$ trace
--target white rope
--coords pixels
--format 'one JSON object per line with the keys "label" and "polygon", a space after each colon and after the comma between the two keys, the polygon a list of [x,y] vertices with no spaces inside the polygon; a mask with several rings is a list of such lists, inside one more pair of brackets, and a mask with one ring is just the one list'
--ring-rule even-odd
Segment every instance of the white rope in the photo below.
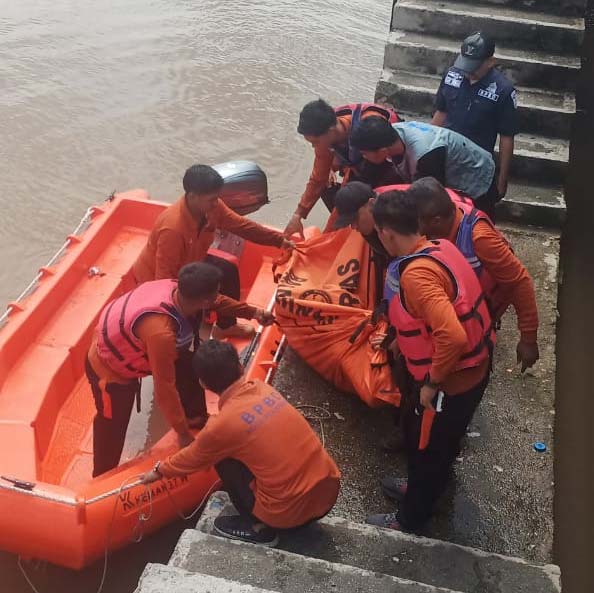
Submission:
{"label": "white rope", "polygon": [[177,504],[168,488],[166,492],[171,503],[174,509],[179,517],[184,520],[188,520],[192,519],[203,506],[214,491],[221,486],[222,482],[218,479],[210,488],[204,496],[196,508],[190,514],[186,516]]}
{"label": "white rope", "polygon": [[[318,421],[320,429],[320,439],[324,448],[325,446],[325,438],[324,421],[329,420],[332,418],[330,411],[320,406],[309,404],[301,404],[294,406],[294,407],[301,412],[305,419],[309,421]],[[310,414],[302,412],[304,410],[314,410],[320,413],[317,415]]]}

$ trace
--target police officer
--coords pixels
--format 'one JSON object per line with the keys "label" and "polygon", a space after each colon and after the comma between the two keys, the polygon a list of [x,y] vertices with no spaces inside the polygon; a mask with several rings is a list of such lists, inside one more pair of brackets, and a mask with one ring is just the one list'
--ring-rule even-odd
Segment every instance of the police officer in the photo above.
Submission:
{"label": "police officer", "polygon": [[517,91],[503,73],[496,68],[495,45],[491,39],[481,32],[475,32],[463,41],[460,54],[453,65],[446,73],[437,92],[435,106],[436,110],[432,121],[434,125],[447,127],[464,135],[489,152],[493,153],[498,133],[500,137],[499,144],[499,169],[497,179],[497,187],[500,200],[506,195],[510,166],[514,150],[514,137],[517,132]]}

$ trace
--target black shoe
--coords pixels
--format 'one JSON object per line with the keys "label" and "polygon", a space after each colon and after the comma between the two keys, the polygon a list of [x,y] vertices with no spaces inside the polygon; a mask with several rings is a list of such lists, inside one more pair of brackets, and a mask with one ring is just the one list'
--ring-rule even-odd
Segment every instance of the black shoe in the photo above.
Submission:
{"label": "black shoe", "polygon": [[259,530],[254,530],[254,525],[252,520],[236,515],[234,516],[220,516],[215,519],[214,524],[214,529],[216,533],[224,537],[261,545],[271,547],[277,546],[279,540],[277,534],[272,528],[265,526]]}
{"label": "black shoe", "polygon": [[407,483],[406,479],[387,476],[381,480],[381,487],[383,492],[386,497],[394,501],[401,502],[405,497],[407,490]]}

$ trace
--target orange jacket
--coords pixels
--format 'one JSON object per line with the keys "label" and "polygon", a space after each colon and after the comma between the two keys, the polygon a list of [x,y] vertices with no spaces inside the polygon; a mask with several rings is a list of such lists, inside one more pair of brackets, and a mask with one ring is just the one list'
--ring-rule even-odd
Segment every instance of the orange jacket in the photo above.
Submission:
{"label": "orange jacket", "polygon": [[170,206],[158,217],[147,243],[133,266],[133,273],[138,283],[167,278],[177,278],[180,269],[187,263],[203,261],[213,240],[216,229],[226,230],[255,243],[280,247],[283,241],[283,235],[279,232],[265,227],[235,213],[220,200],[217,204],[206,216],[202,222],[197,221],[192,215],[186,204],[184,195],[179,200]]}
{"label": "orange jacket", "polygon": [[270,386],[260,381],[247,381],[242,378],[227,389],[219,399],[219,416],[212,417],[193,443],[170,457],[160,465],[160,472],[167,477],[184,475],[210,468],[220,461],[231,458],[240,461],[250,469],[254,476],[252,487],[255,498],[254,515],[266,524],[276,528],[296,527],[325,514],[331,509],[337,499],[341,473],[304,417]]}
{"label": "orange jacket", "polygon": [[[518,326],[523,341],[533,343],[537,341],[538,315],[535,292],[532,280],[527,270],[514,253],[501,233],[486,221],[480,219],[473,228],[472,237],[476,255],[486,270],[497,284],[498,288],[506,298],[506,302],[510,303],[514,306],[518,320]],[[448,239],[454,243],[464,214],[457,208],[456,218]]]}
{"label": "orange jacket", "polygon": [[[455,297],[455,288],[449,275],[445,268],[435,261],[428,258],[417,258],[406,267],[401,277],[401,292],[404,296],[408,312],[413,316],[424,321],[426,325],[432,328],[432,338],[434,342],[434,350],[430,374],[432,381],[439,383],[447,394],[454,395],[468,391],[480,383],[488,372],[490,363],[488,359],[476,367],[458,371],[454,370],[465,350],[467,342],[467,336],[457,316],[452,303]],[[414,253],[431,245],[423,237],[410,253]]]}

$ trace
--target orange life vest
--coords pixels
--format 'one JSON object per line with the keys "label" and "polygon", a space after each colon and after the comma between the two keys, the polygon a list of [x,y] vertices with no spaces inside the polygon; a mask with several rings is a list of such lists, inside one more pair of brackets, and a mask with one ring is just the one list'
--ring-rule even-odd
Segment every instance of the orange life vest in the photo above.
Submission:
{"label": "orange life vest", "polygon": [[497,283],[491,275],[483,266],[475,251],[473,237],[473,228],[479,220],[484,220],[495,229],[493,223],[488,215],[475,207],[471,199],[458,196],[454,191],[449,191],[450,196],[457,207],[463,213],[463,217],[458,228],[455,243],[477,275],[482,289],[486,296],[492,318],[497,321],[501,318],[511,303],[509,297],[505,295]]}
{"label": "orange life vest", "polygon": [[106,365],[123,378],[132,379],[150,375],[151,370],[145,347],[134,331],[135,324],[143,315],[153,313],[169,315],[176,323],[176,342],[178,350],[189,348],[195,335],[191,324],[176,307],[173,300],[173,293],[177,286],[177,281],[165,279],[144,283],[113,301],[102,311],[96,330],[97,334],[97,352]]}
{"label": "orange life vest", "polygon": [[397,333],[397,341],[401,352],[405,358],[408,370],[416,381],[423,382],[428,376],[432,363],[434,344],[431,335],[432,330],[423,320],[413,317],[407,310],[400,291],[400,278],[407,265],[419,258],[429,258],[435,260],[448,271],[453,281],[456,295],[452,304],[468,338],[467,346],[455,369],[456,371],[478,366],[489,357],[495,339],[490,315],[477,277],[458,249],[447,240],[431,241],[429,246],[416,253],[393,260],[388,269],[384,296],[389,301],[388,313],[390,321]]}

